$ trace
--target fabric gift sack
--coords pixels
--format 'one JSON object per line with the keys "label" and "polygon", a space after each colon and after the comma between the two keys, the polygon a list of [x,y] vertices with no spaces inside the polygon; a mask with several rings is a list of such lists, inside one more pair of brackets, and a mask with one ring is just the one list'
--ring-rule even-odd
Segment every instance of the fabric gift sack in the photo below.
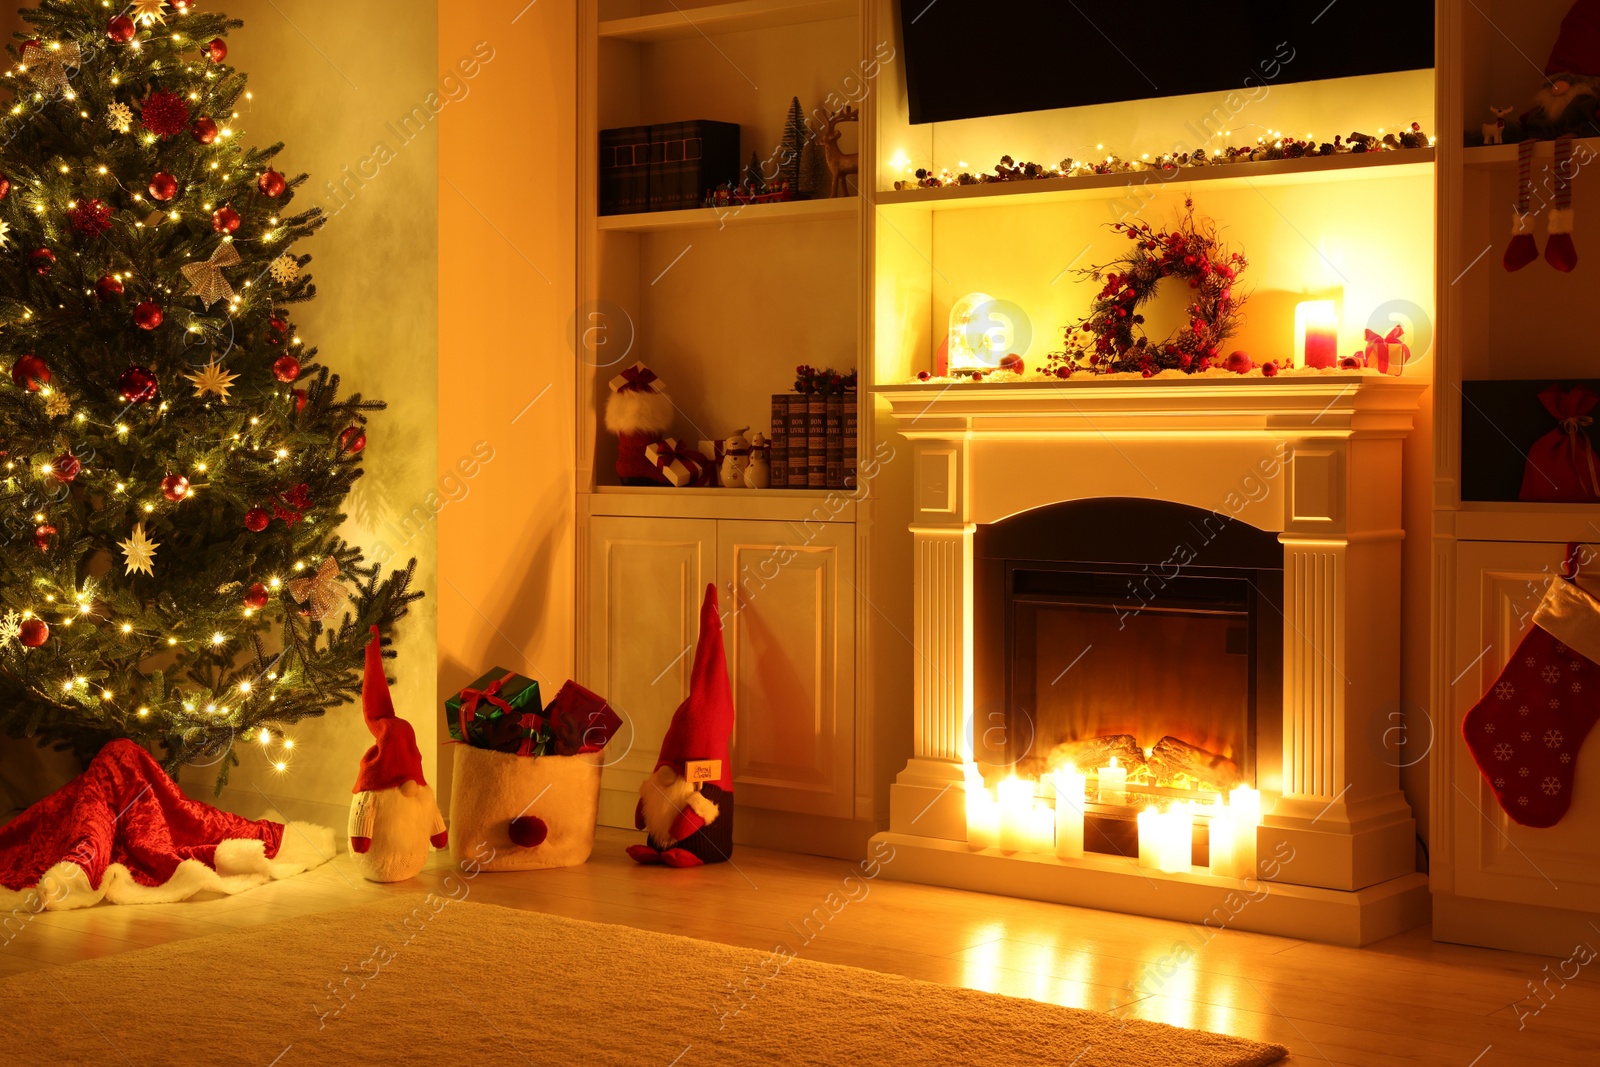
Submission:
{"label": "fabric gift sack", "polygon": [[1582,385],[1566,389],[1558,383],[1548,387],[1539,394],[1540,401],[1556,422],[1556,427],[1533,444],[1529,449],[1519,500],[1535,502],[1600,502],[1600,464],[1585,429],[1594,422],[1590,415],[1600,398]]}
{"label": "fabric gift sack", "polygon": [[464,745],[454,745],[454,771],[451,795],[451,855],[456,864],[473,863],[486,870],[520,870],[574,866],[585,863],[593,848],[601,778],[602,752],[597,750],[570,756],[552,755],[528,757]]}

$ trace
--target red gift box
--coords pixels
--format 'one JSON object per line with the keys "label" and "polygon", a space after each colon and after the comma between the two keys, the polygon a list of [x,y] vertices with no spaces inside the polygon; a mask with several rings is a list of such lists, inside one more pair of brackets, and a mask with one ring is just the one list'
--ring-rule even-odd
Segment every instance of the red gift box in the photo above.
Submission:
{"label": "red gift box", "polygon": [[1403,342],[1403,327],[1397,325],[1386,335],[1381,335],[1369,329],[1364,332],[1367,343],[1365,351],[1365,363],[1367,367],[1394,376],[1400,376],[1409,357],[1409,348]]}

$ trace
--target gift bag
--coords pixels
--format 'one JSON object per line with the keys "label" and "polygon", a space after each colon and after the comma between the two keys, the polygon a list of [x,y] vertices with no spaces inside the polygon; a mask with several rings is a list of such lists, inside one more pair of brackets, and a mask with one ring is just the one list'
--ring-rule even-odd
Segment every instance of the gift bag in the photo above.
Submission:
{"label": "gift bag", "polygon": [[1589,414],[1600,398],[1584,386],[1563,387],[1557,382],[1539,393],[1540,400],[1557,425],[1529,448],[1519,500],[1535,502],[1600,502],[1600,466],[1586,429],[1594,421]]}

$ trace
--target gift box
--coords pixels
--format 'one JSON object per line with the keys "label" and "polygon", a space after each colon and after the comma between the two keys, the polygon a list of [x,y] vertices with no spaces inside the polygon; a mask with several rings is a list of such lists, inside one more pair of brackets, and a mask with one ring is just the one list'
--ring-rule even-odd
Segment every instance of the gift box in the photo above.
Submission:
{"label": "gift box", "polygon": [[496,667],[446,701],[446,717],[450,737],[468,746],[524,755],[537,755],[548,736],[537,682],[507,669]]}
{"label": "gift box", "polygon": [[561,688],[544,711],[550,739],[548,751],[558,756],[571,756],[602,750],[621,725],[621,721],[605,699],[569,679]]}
{"label": "gift box", "polygon": [[647,446],[645,453],[647,459],[670,484],[677,487],[696,486],[709,486],[712,482],[713,465],[703,454],[672,438],[667,438]]}
{"label": "gift box", "polygon": [[1381,335],[1369,329],[1364,332],[1367,343],[1364,355],[1366,367],[1394,376],[1400,376],[1410,355],[1408,346],[1403,343],[1403,327],[1396,326],[1386,335]]}

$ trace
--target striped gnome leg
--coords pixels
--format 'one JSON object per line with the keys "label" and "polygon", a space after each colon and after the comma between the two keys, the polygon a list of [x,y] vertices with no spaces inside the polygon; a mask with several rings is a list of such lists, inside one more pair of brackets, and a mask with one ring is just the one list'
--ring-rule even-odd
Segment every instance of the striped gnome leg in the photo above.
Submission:
{"label": "striped gnome leg", "polygon": [[1513,272],[1521,269],[1538,258],[1538,251],[1532,232],[1532,217],[1529,210],[1531,195],[1531,161],[1533,141],[1524,140],[1518,144],[1518,186],[1513,218],[1513,235],[1503,254],[1503,265],[1506,270]]}
{"label": "striped gnome leg", "polygon": [[1571,186],[1576,167],[1572,158],[1572,135],[1563,135],[1554,143],[1554,205],[1549,214],[1548,233],[1545,254],[1546,261],[1558,271],[1569,272],[1576,266],[1578,258],[1572,236],[1573,218]]}

